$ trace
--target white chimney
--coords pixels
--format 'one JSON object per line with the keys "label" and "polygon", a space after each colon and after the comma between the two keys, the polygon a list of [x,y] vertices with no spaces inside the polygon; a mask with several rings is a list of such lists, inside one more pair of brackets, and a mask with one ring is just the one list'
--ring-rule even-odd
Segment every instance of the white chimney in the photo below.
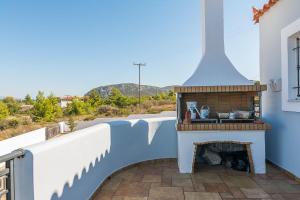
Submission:
{"label": "white chimney", "polygon": [[227,57],[225,53],[224,42],[224,37],[223,0],[202,0],[202,11],[201,15],[202,31],[202,46],[203,54],[202,59],[198,67],[194,73],[183,85],[186,86],[210,86],[233,85],[252,85],[252,82],[250,81],[238,72]]}

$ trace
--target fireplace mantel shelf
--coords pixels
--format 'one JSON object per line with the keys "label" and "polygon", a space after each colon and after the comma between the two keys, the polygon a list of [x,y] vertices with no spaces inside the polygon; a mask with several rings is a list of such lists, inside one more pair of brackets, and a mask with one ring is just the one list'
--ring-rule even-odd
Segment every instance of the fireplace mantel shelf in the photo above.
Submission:
{"label": "fireplace mantel shelf", "polygon": [[244,131],[263,130],[269,130],[271,129],[271,125],[264,123],[265,124],[246,123],[236,123],[216,124],[203,124],[199,123],[191,124],[184,124],[178,123],[177,126],[177,131],[216,131],[214,130],[225,131],[229,130],[232,131]]}

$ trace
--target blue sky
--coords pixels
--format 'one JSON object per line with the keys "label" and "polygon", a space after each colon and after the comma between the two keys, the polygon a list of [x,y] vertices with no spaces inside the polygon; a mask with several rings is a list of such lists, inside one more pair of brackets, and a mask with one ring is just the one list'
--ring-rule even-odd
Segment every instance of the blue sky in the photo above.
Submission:
{"label": "blue sky", "polygon": [[[142,80],[144,84],[162,86],[181,84],[193,73],[201,58],[200,0],[58,0],[2,0],[0,4],[0,67],[1,71],[0,82],[0,96],[8,96],[23,97],[28,93],[34,96],[40,90],[60,96],[65,95],[82,95],[90,89],[101,85],[128,82],[137,82],[137,69],[132,66],[133,61],[147,62],[147,67],[143,69]],[[227,54],[238,70],[249,79],[259,79],[259,51],[258,26],[253,24],[252,20],[251,6],[260,7],[266,0],[225,0],[225,42]]]}

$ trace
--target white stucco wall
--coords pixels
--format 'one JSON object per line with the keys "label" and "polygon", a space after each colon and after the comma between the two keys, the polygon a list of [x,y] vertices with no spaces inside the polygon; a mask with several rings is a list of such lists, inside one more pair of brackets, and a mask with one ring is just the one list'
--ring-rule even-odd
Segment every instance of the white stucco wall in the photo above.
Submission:
{"label": "white stucco wall", "polygon": [[230,142],[234,141],[235,142],[248,142],[252,143],[251,145],[251,149],[254,165],[256,175],[257,174],[263,174],[266,172],[265,159],[265,131],[229,131],[231,132],[225,131],[198,131],[188,132],[178,132],[178,159],[179,169],[181,173],[190,173],[192,172],[194,153],[194,143],[209,142],[221,141],[222,142],[228,141]]}
{"label": "white stucco wall", "polygon": [[119,121],[102,124],[78,131],[74,133],[50,140],[43,143],[26,148],[26,153],[23,159],[17,160],[16,165],[16,200],[83,200],[88,199],[105,179],[118,170],[132,164],[148,160],[177,157],[177,133],[175,128],[176,118],[151,118],[153,119]]}
{"label": "white stucco wall", "polygon": [[17,136],[1,141],[0,142],[0,156],[10,153],[15,150],[38,143],[42,142],[46,140],[46,130],[47,129],[44,128],[40,129],[33,131]]}
{"label": "white stucco wall", "polygon": [[[269,87],[267,92],[263,93],[263,118],[272,125],[272,131],[267,136],[266,142],[267,158],[276,164],[285,169],[300,177],[300,163],[299,150],[300,132],[299,127],[300,117],[300,113],[292,112],[286,112],[282,111],[282,105],[281,92],[272,92]],[[299,13],[300,4],[300,0],[280,0],[277,4],[268,11],[260,20],[260,67],[261,67],[260,71],[261,81],[266,84],[268,83],[270,79],[281,79],[281,30],[298,19],[300,18],[300,11]]]}
{"label": "white stucco wall", "polygon": [[224,42],[224,0],[201,0],[201,20],[202,42],[202,49],[203,55],[200,63],[195,71],[192,75],[183,85],[186,86],[209,86],[232,85],[250,85],[254,84],[236,70],[236,69],[228,58],[225,53]]}

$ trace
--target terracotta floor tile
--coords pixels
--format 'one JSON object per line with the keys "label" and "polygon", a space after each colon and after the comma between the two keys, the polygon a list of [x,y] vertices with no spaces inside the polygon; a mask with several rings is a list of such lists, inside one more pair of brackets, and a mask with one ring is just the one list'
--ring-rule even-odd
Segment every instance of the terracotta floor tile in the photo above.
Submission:
{"label": "terracotta floor tile", "polygon": [[272,194],[271,197],[273,199],[280,200],[284,200],[284,198],[279,194]]}
{"label": "terracotta floor tile", "polygon": [[283,172],[279,171],[281,170],[271,165],[267,164],[266,167],[267,173],[270,174],[280,174]]}
{"label": "terracotta floor tile", "polygon": [[161,200],[165,199],[172,200],[184,200],[183,189],[179,187],[153,187],[155,188],[151,188],[149,194],[149,200]]}
{"label": "terracotta floor tile", "polygon": [[245,176],[222,176],[222,178],[227,185],[227,186],[232,187],[249,188],[256,188],[260,187],[249,177]]}
{"label": "terracotta floor tile", "polygon": [[115,193],[115,196],[119,196],[134,197],[148,197],[149,191],[151,184],[152,183],[141,183],[143,182],[129,183],[130,184],[122,182],[119,187]]}
{"label": "terracotta floor tile", "polygon": [[172,178],[170,177],[162,177],[161,184],[161,186],[172,186]]}
{"label": "terracotta floor tile", "polygon": [[163,168],[162,176],[165,177],[180,178],[189,178],[192,176],[189,174],[183,174],[179,172],[178,167],[177,169],[169,168],[165,168],[164,170]]}
{"label": "terracotta floor tile", "polygon": [[251,177],[253,181],[254,180],[257,184],[261,185],[265,184],[269,184],[272,179],[266,176],[267,177],[259,176],[253,176],[255,177]]}
{"label": "terracotta floor tile", "polygon": [[198,174],[193,174],[191,175],[193,179],[194,182],[195,180],[195,183],[223,183],[223,181],[217,174],[209,173],[196,173]]}
{"label": "terracotta floor tile", "polygon": [[223,183],[204,183],[205,190],[208,192],[229,192],[229,189],[227,185]]}
{"label": "terracotta floor tile", "polygon": [[241,192],[240,188],[236,187],[231,187],[233,188],[229,188],[231,193],[234,198],[246,198],[242,191]]}
{"label": "terracotta floor tile", "polygon": [[260,186],[264,191],[270,194],[276,194],[281,193],[281,191],[277,185],[273,184],[264,184]]}
{"label": "terracotta floor tile", "polygon": [[177,173],[179,174],[174,174],[173,173],[172,178],[179,179],[184,179],[191,178],[191,175],[189,174],[183,174]]}
{"label": "terracotta floor tile", "polygon": [[144,176],[143,174],[138,172],[139,173],[135,173],[129,180],[126,181],[135,182],[141,182],[143,180]]}
{"label": "terracotta floor tile", "polygon": [[222,200],[219,194],[217,193],[200,192],[185,192],[184,194],[185,196],[185,200]]}
{"label": "terracotta floor tile", "polygon": [[124,197],[122,196],[114,196],[110,199],[113,200],[124,200]]}
{"label": "terracotta floor tile", "polygon": [[192,181],[194,188],[195,192],[205,192],[205,188],[203,183],[198,182],[194,179],[192,177]]}
{"label": "terracotta floor tile", "polygon": [[284,200],[300,200],[300,184],[290,179],[279,170],[273,167],[268,167],[269,173],[265,175],[249,176],[245,173],[237,172],[227,169],[223,169],[219,167],[215,167],[211,168],[207,167],[195,174],[180,174],[177,165],[177,161],[174,159],[172,160],[152,161],[135,165],[118,172],[105,182],[95,194],[94,200],[183,200],[185,195],[187,200],[210,199],[229,199],[233,200],[244,199],[252,199],[267,200],[271,199]]}
{"label": "terracotta floor tile", "polygon": [[112,178],[114,179],[109,179],[106,181],[105,182],[102,187],[102,189],[101,187],[102,191],[116,191],[120,184],[121,184],[122,180],[121,178]]}
{"label": "terracotta floor tile", "polygon": [[266,192],[259,188],[241,188],[241,190],[247,198],[256,199],[264,199],[271,198]]}
{"label": "terracotta floor tile", "polygon": [[173,178],[172,181],[172,186],[175,187],[182,187],[184,190],[184,192],[191,192],[195,191],[193,185],[191,178],[184,179],[180,178]]}
{"label": "terracotta floor tile", "polygon": [[179,174],[179,170],[177,169],[167,168],[163,168],[162,172],[162,176],[165,177],[173,177],[171,176],[175,175]]}
{"label": "terracotta floor tile", "polygon": [[232,194],[229,192],[222,192],[220,193],[219,193],[222,199],[233,199],[234,198]]}
{"label": "terracotta floor tile", "polygon": [[140,166],[138,169],[139,172],[145,175],[161,175],[162,173],[162,167],[148,166]]}
{"label": "terracotta floor tile", "polygon": [[113,192],[99,190],[101,191],[97,192],[97,193],[93,200],[111,200],[112,196],[113,196]]}
{"label": "terracotta floor tile", "polygon": [[129,180],[127,181],[131,180],[135,173],[132,171],[126,171],[119,173],[114,176],[114,178],[126,180]]}
{"label": "terracotta floor tile", "polygon": [[297,187],[297,185],[291,184],[289,184],[285,181],[275,180],[271,180],[268,184],[264,184],[260,186],[262,189],[268,193],[272,194],[281,193],[295,193],[300,194],[300,188]]}
{"label": "terracotta floor tile", "polygon": [[285,181],[289,184],[295,185],[299,185],[300,183],[295,180],[289,179]]}
{"label": "terracotta floor tile", "polygon": [[142,180],[142,182],[155,183],[160,183],[162,178],[161,177],[160,175],[145,175]]}
{"label": "terracotta floor tile", "polygon": [[191,178],[181,179],[183,178],[172,178],[172,186],[177,187],[193,187],[193,184]]}
{"label": "terracotta floor tile", "polygon": [[111,199],[112,200],[148,200],[148,197],[124,197],[116,196]]}
{"label": "terracotta floor tile", "polygon": [[281,195],[284,199],[295,200],[300,200],[300,195],[298,194],[281,194]]}

